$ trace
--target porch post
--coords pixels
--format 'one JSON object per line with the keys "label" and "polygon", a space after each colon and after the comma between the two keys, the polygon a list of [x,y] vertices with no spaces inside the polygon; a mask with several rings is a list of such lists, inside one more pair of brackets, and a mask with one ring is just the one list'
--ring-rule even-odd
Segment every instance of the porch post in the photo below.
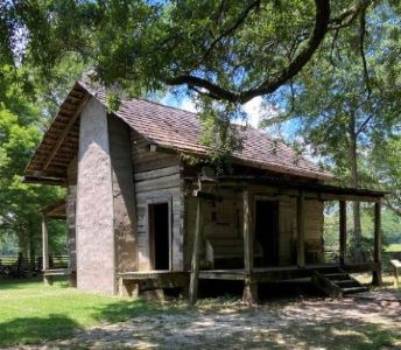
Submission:
{"label": "porch post", "polygon": [[190,283],[189,294],[189,301],[192,306],[196,303],[198,294],[199,267],[199,260],[201,239],[202,221],[202,213],[201,198],[196,196],[196,213],[195,234],[193,244],[192,258],[191,263]]}
{"label": "porch post", "polygon": [[243,231],[244,253],[245,284],[243,294],[243,301],[249,305],[253,305],[258,302],[258,298],[257,283],[253,279],[252,273],[254,264],[254,237],[252,225],[252,213],[250,199],[250,194],[248,190],[243,190]]}
{"label": "porch post", "polygon": [[49,268],[49,260],[48,239],[48,227],[47,218],[43,213],[42,218],[42,262],[43,280],[46,285],[50,284],[50,280],[45,274],[46,272]]}
{"label": "porch post", "polygon": [[346,251],[347,229],[347,225],[346,221],[347,221],[346,201],[340,199],[339,204],[339,220],[340,218],[339,225],[340,236],[339,239],[339,261],[341,266],[345,266]]}
{"label": "porch post", "polygon": [[375,269],[373,272],[372,280],[372,284],[379,286],[382,284],[382,274],[381,270],[382,252],[382,243],[381,220],[381,201],[375,202],[374,209],[374,215],[375,219],[374,226],[374,259]]}
{"label": "porch post", "polygon": [[299,195],[297,198],[297,254],[297,263],[298,267],[304,267],[305,265],[305,257],[304,238],[305,234],[304,229],[305,224],[304,221],[304,192],[300,191]]}

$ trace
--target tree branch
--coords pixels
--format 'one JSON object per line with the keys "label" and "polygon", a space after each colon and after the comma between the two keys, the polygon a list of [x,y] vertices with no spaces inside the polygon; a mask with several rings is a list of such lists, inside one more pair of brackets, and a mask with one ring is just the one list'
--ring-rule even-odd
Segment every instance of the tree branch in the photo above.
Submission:
{"label": "tree branch", "polygon": [[366,19],[365,17],[366,13],[366,9],[365,7],[360,14],[360,18],[359,39],[359,48],[362,61],[364,78],[367,92],[369,97],[371,93],[369,74],[368,72],[367,63],[364,50],[364,45],[366,34]]}
{"label": "tree branch", "polygon": [[361,125],[356,132],[357,137],[363,130],[367,125],[373,117],[373,114],[370,115],[370,116],[365,119],[365,120]]}
{"label": "tree branch", "polygon": [[375,1],[369,0],[359,0],[359,1],[348,9],[338,16],[330,20],[329,26],[329,30],[335,30],[343,28],[349,26],[358,16],[361,12],[366,10],[369,5]]}
{"label": "tree branch", "polygon": [[330,5],[328,0],[315,0],[316,9],[315,24],[311,35],[307,41],[304,48],[283,71],[279,74],[277,78],[271,80],[269,79],[262,83],[258,88],[249,90],[240,95],[240,102],[244,103],[257,96],[274,92],[276,90],[287,81],[296,75],[306,64],[311,58],[319,46],[327,32],[330,18]]}
{"label": "tree branch", "polygon": [[391,210],[399,216],[401,216],[401,208],[398,208],[393,205],[388,198],[385,198],[385,205]]}
{"label": "tree branch", "polygon": [[209,47],[206,51],[203,56],[202,61],[207,58],[216,45],[225,37],[232,34],[233,33],[242,25],[252,10],[260,6],[260,0],[257,0],[250,3],[237,19],[233,25],[224,31],[211,43]]}
{"label": "tree branch", "polygon": [[[266,80],[259,87],[240,93],[231,91],[221,87],[214,83],[202,78],[193,76],[190,74],[186,74],[175,77],[165,78],[164,82],[169,85],[175,85],[186,84],[190,87],[197,86],[195,87],[207,89],[212,96],[217,99],[223,99],[231,102],[243,104],[257,96],[268,94],[273,92],[294,76],[305,66],[319,46],[323,39],[327,31],[330,18],[330,5],[329,0],[315,0],[316,11],[314,28],[305,46],[281,73],[275,78]],[[247,11],[249,12],[252,7]]]}
{"label": "tree branch", "polygon": [[193,76],[189,74],[190,75],[183,75],[175,77],[169,78],[164,79],[164,82],[169,85],[176,85],[187,84],[189,88],[197,87],[198,88],[203,88],[207,90],[212,97],[218,100],[222,100],[223,99],[232,102],[238,102],[239,94],[220,87],[216,84],[212,83],[205,79],[198,77]]}
{"label": "tree branch", "polygon": [[340,29],[336,29],[338,30],[335,30],[333,36],[331,44],[330,52],[329,57],[330,63],[334,66],[336,66],[336,64],[333,57],[334,56],[334,52],[336,48],[336,44],[338,36]]}

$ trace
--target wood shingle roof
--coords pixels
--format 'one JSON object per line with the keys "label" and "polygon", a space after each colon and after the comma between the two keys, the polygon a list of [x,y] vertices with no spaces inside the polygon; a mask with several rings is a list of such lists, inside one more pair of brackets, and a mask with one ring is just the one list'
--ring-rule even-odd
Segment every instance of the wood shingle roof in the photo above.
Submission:
{"label": "wood shingle roof", "polygon": [[[112,112],[152,144],[179,152],[203,156],[210,150],[200,142],[201,126],[197,114],[161,105],[157,103],[135,98],[136,99],[122,99],[118,111]],[[81,82],[77,82],[61,107],[28,166],[26,171],[29,176],[38,173],[49,176],[58,176],[65,171],[69,162],[77,151],[77,138],[79,126],[76,122],[67,134],[56,155],[45,170],[44,167],[58,138],[63,134],[63,126],[67,126],[69,118],[73,118],[75,112],[79,110],[80,103],[90,96],[97,98],[100,102],[106,105],[106,98],[103,90],[95,90]],[[234,161],[247,166],[260,168],[276,172],[322,180],[331,178],[330,174],[322,170],[314,163],[297,154],[293,149],[282,142],[271,138],[264,131],[249,127],[238,126],[243,142],[242,150],[233,154]]]}

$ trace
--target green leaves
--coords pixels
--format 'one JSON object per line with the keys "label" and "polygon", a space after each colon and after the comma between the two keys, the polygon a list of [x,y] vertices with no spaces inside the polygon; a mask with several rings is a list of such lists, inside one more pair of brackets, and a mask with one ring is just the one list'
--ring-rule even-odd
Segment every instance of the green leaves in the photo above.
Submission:
{"label": "green leaves", "polygon": [[108,107],[109,112],[113,112],[118,110],[121,103],[121,100],[119,95],[115,93],[108,93],[106,97],[107,109]]}
{"label": "green leaves", "polygon": [[244,119],[244,115],[239,105],[227,103],[218,103],[208,98],[199,99],[199,108],[201,108],[200,116],[202,129],[201,136],[201,143],[209,148],[209,152],[207,160],[219,174],[228,173],[231,169],[231,155],[235,152],[240,150],[242,146],[242,137],[240,127],[231,123],[234,120]]}
{"label": "green leaves", "polygon": [[370,160],[375,169],[375,180],[384,185],[386,189],[392,193],[386,198],[386,205],[401,217],[401,166],[400,168],[401,160],[401,135],[398,133],[384,140],[383,139],[375,145]]}
{"label": "green leaves", "polygon": [[[349,1],[337,1],[330,6],[329,0],[279,1],[266,0],[228,1],[213,0],[201,1],[190,0],[150,1],[143,0],[125,1],[118,0],[42,1],[14,1],[2,9],[0,20],[5,30],[1,32],[5,51],[9,57],[15,56],[15,49],[11,46],[17,40],[22,61],[29,61],[41,69],[44,75],[51,75],[53,67],[63,60],[63,56],[75,53],[83,62],[91,64],[97,73],[100,81],[106,85],[116,83],[129,90],[152,92],[168,85],[186,84],[190,88],[204,88],[209,95],[232,102],[244,102],[254,96],[271,93],[284,84],[304,66],[313,54],[326,33],[331,17],[337,17],[346,9],[353,13],[357,7],[350,7]],[[211,84],[215,84],[219,89],[210,89]],[[341,19],[337,19],[337,24],[342,24]],[[254,95],[248,93],[254,91]]]}
{"label": "green leaves", "polygon": [[367,32],[364,43],[364,50],[367,65],[368,81],[363,68],[360,47],[360,34],[358,26],[348,28],[338,33],[330,33],[310,64],[292,81],[292,89],[281,90],[280,102],[284,107],[283,118],[292,120],[306,147],[321,156],[343,184],[365,187],[384,186],[392,190],[394,194],[389,199],[388,205],[401,209],[399,198],[401,186],[399,169],[401,160],[396,154],[401,154],[401,143],[398,142],[401,129],[401,102],[399,78],[401,77],[401,65],[396,57],[401,49],[401,19],[395,8],[384,4],[377,7],[369,8],[367,14]]}
{"label": "green leaves", "polygon": [[31,100],[34,96],[29,92],[19,80],[14,81],[14,77],[26,77],[24,69],[15,70],[7,66],[0,66],[0,75],[7,84],[2,85],[2,97],[0,101],[0,236],[13,237],[15,242],[19,243],[20,248],[24,250],[24,244],[30,239],[36,237],[35,244],[39,245],[40,240],[36,239],[40,236],[40,211],[42,207],[60,198],[63,194],[63,190],[47,187],[23,183],[24,170],[41,136],[40,128],[44,123],[37,107],[33,107]]}

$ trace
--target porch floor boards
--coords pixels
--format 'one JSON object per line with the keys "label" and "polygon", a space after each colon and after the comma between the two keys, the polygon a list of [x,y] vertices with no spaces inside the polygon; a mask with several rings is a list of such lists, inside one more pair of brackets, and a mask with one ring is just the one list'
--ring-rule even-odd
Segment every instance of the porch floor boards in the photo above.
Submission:
{"label": "porch floor boards", "polygon": [[[370,264],[351,264],[343,266],[336,264],[321,264],[307,265],[304,267],[299,267],[295,265],[290,266],[272,267],[265,267],[253,268],[251,276],[255,282],[269,282],[311,277],[314,271],[324,272],[328,273],[341,267],[345,271],[351,273],[368,272],[375,271],[378,267],[374,264],[368,263]],[[230,280],[244,280],[247,276],[245,269],[215,269],[213,270],[201,270],[199,273],[199,279]]]}
{"label": "porch floor boards", "polygon": [[150,271],[138,271],[119,273],[118,272],[117,277],[122,278],[125,280],[159,280],[157,279],[172,277],[172,278],[179,277],[187,277],[188,273],[186,272],[179,271],[159,270],[152,270]]}
{"label": "porch floor boards", "polygon": [[[262,282],[283,280],[300,278],[311,277],[314,271],[327,272],[333,271],[340,268],[349,273],[370,272],[377,270],[376,264],[370,263],[364,264],[349,264],[342,266],[338,264],[313,264],[303,267],[299,267],[295,265],[274,267],[257,267],[252,270],[252,278],[256,281]],[[150,271],[137,271],[121,273],[116,274],[118,277],[124,280],[140,281],[153,280],[186,279],[189,277],[189,272],[183,271],[154,270]],[[201,270],[199,273],[199,279],[238,280],[245,280],[246,274],[245,269],[213,269],[209,270]]]}
{"label": "porch floor boards", "polygon": [[155,293],[158,299],[163,300],[164,298],[164,294],[163,289],[180,288],[187,294],[186,290],[189,283],[189,272],[161,270],[156,271],[139,271],[120,273],[117,274],[119,282],[119,294],[122,296],[138,296],[140,293],[147,292]]}

